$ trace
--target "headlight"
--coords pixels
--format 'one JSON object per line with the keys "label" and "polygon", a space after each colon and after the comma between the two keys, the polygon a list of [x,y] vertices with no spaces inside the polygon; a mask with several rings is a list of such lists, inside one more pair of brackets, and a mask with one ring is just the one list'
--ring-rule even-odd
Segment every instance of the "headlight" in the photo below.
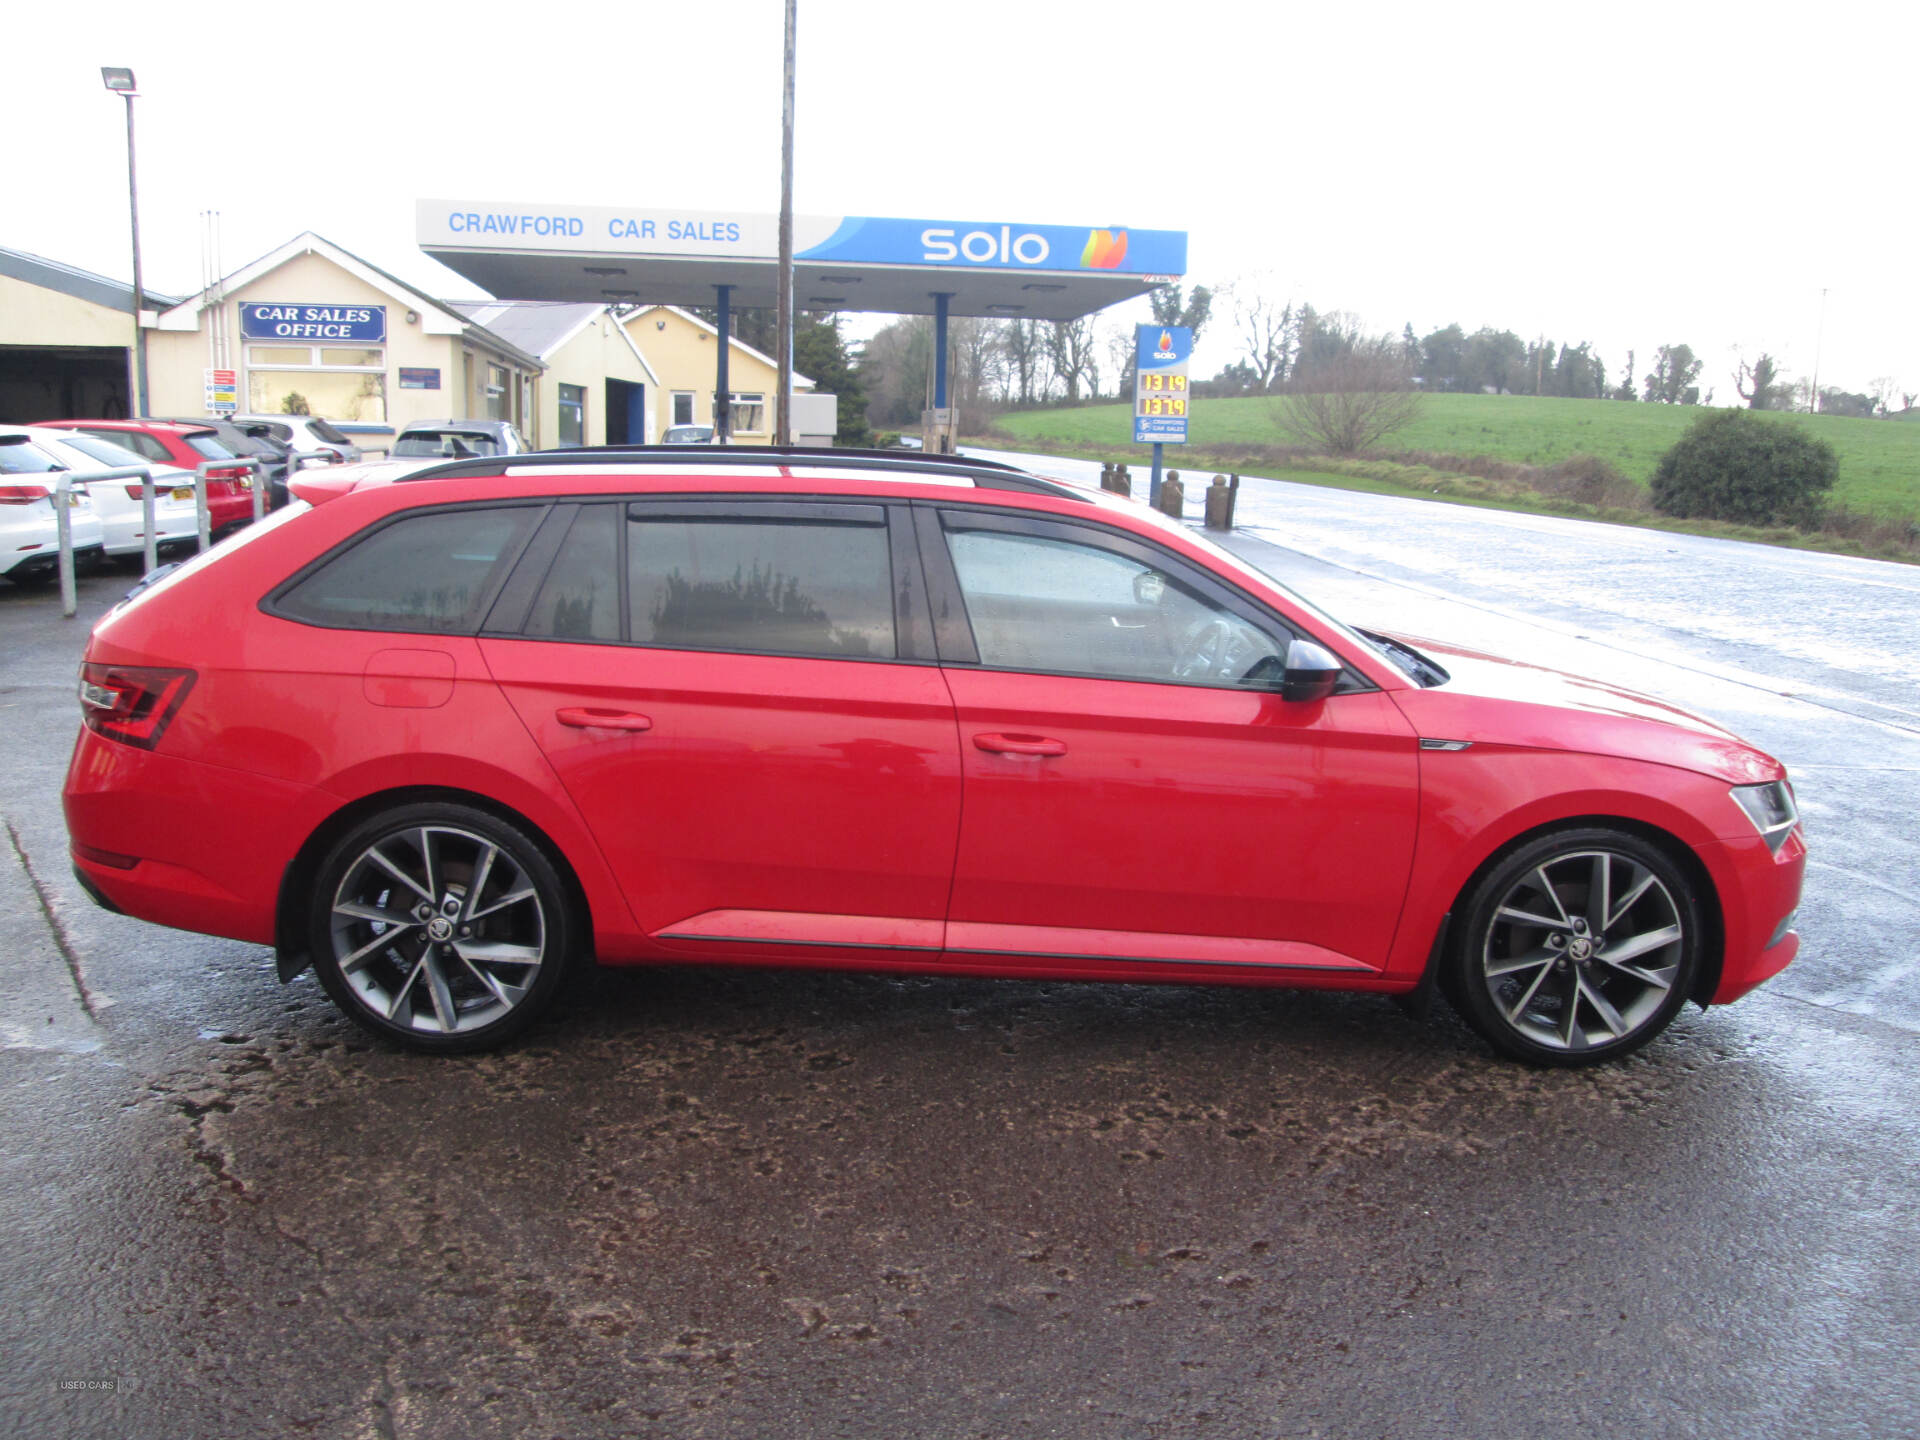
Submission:
{"label": "headlight", "polygon": [[1783,780],[1765,784],[1734,787],[1730,793],[1757,829],[1772,852],[1777,853],[1799,821],[1797,809],[1790,786]]}

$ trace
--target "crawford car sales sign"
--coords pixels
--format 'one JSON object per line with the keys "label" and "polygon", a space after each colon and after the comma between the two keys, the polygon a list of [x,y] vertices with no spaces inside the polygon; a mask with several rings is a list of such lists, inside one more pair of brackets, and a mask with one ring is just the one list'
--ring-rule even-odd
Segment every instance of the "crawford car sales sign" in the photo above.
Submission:
{"label": "crawford car sales sign", "polygon": [[291,302],[250,302],[239,305],[242,337],[248,340],[296,340],[361,344],[383,344],[386,338],[386,307],[315,304]]}

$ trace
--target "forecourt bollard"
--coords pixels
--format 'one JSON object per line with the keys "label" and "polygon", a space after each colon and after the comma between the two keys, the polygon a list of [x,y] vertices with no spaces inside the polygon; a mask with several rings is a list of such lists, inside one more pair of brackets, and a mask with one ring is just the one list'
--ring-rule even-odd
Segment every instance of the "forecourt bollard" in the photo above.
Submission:
{"label": "forecourt bollard", "polygon": [[1177,519],[1183,518],[1184,508],[1184,487],[1177,471],[1168,471],[1162,483],[1156,506],[1160,511]]}
{"label": "forecourt bollard", "polygon": [[1204,524],[1207,529],[1225,531],[1232,529],[1232,494],[1223,475],[1215,475],[1204,496]]}

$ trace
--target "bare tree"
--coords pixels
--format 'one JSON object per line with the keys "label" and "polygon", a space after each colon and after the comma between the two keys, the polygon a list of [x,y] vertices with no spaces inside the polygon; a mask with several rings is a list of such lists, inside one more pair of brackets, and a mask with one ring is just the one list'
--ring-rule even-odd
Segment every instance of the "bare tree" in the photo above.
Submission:
{"label": "bare tree", "polygon": [[1412,389],[1411,369],[1399,341],[1391,337],[1370,337],[1320,362],[1274,403],[1279,425],[1302,441],[1338,455],[1351,455],[1370,448],[1419,417],[1423,397]]}
{"label": "bare tree", "polygon": [[1874,403],[1876,413],[1882,417],[1893,413],[1895,398],[1901,394],[1896,378],[1892,376],[1880,376],[1870,382],[1868,393]]}
{"label": "bare tree", "polygon": [[1261,392],[1274,392],[1287,380],[1295,348],[1299,318],[1292,304],[1274,299],[1258,276],[1241,279],[1225,289],[1239,346]]}
{"label": "bare tree", "polygon": [[1049,322],[1045,334],[1046,350],[1055,374],[1063,383],[1069,403],[1081,399],[1083,381],[1089,394],[1098,394],[1097,339],[1094,316],[1085,316],[1077,320]]}
{"label": "bare tree", "polygon": [[1017,318],[1007,321],[1001,332],[1000,341],[1005,362],[1009,397],[1020,404],[1030,404],[1044,396],[1047,385],[1047,358],[1041,320]]}

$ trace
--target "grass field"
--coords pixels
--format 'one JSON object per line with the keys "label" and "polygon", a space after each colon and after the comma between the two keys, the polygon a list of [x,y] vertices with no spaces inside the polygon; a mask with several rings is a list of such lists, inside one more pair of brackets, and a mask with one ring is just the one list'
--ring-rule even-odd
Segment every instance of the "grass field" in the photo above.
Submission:
{"label": "grass field", "polygon": [[[1426,397],[1420,419],[1385,442],[1393,448],[1543,465],[1582,453],[1604,458],[1644,485],[1659,459],[1701,411],[1696,409],[1635,403],[1504,396],[1436,394]],[[1840,478],[1832,497],[1836,503],[1880,516],[1920,516],[1920,424],[1778,413],[1767,418],[1800,427],[1834,445],[1840,461]],[[996,428],[1011,438],[1076,447],[1114,447],[1117,454],[1130,450],[1129,407],[1117,404],[1063,410],[1019,412],[1000,416]],[[1196,400],[1190,435],[1194,445],[1269,445],[1293,443],[1278,428],[1269,397]]]}

